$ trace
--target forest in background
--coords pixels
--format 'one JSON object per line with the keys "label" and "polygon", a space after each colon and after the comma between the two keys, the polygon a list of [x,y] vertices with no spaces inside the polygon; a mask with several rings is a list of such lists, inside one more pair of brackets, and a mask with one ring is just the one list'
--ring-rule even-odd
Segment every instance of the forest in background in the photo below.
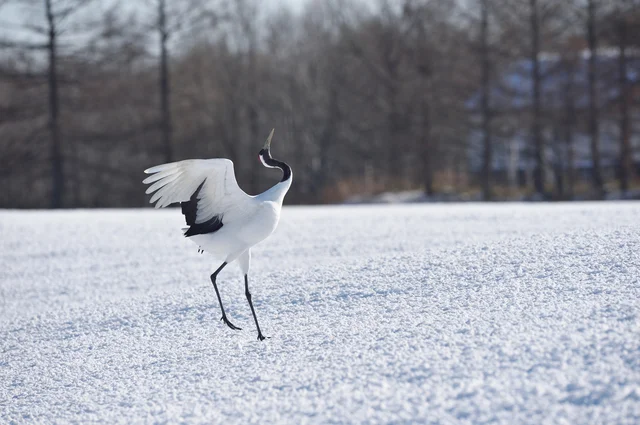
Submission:
{"label": "forest in background", "polygon": [[418,189],[435,199],[440,195],[468,196],[472,199],[603,199],[610,190],[626,193],[639,188],[640,4],[637,0],[309,0],[298,14],[283,6],[267,8],[261,0],[132,0],[128,1],[64,0],[0,0],[0,208],[137,207],[147,204],[142,170],[156,164],[191,158],[227,157],[234,161],[238,183],[249,194],[257,194],[279,180],[274,171],[263,168],[256,156],[271,128],[276,128],[272,154],[292,165],[295,180],[286,202],[299,204],[342,202],[353,196]]}

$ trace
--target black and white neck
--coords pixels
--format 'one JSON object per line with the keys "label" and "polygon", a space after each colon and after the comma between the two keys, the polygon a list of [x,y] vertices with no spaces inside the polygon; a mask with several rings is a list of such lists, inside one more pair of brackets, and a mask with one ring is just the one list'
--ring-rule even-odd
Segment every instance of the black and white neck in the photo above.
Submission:
{"label": "black and white neck", "polygon": [[292,175],[291,167],[284,162],[275,159],[271,156],[269,148],[263,148],[259,154],[259,158],[263,165],[268,168],[279,168],[284,173],[280,182],[285,182],[290,179],[291,179]]}
{"label": "black and white neck", "polygon": [[263,147],[259,154],[259,158],[263,165],[268,168],[279,168],[283,173],[281,181],[265,192],[257,196],[264,201],[274,201],[280,204],[281,206],[285,196],[291,185],[292,179],[292,171],[289,165],[281,161],[272,158],[270,152],[270,144],[275,130],[272,130]]}

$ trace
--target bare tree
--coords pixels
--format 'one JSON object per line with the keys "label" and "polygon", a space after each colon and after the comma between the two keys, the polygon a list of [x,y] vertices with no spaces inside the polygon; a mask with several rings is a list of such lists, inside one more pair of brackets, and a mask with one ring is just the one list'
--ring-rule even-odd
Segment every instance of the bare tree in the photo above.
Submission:
{"label": "bare tree", "polygon": [[[506,185],[524,184],[533,170],[535,193],[546,198],[545,174],[553,173],[557,198],[579,196],[586,170],[574,171],[573,164],[584,164],[595,121],[604,131],[617,122],[621,132],[601,132],[602,153],[611,152],[611,136],[620,147],[620,188],[632,186],[632,136],[636,101],[633,76],[637,67],[635,48],[639,44],[632,28],[633,8],[623,6],[611,20],[615,7],[596,0],[553,1],[549,0],[480,0],[473,9],[463,0],[381,0],[371,9],[354,0],[311,1],[302,15],[285,12],[267,13],[258,0],[147,0],[147,9],[133,9],[124,2],[102,5],[100,13],[75,14],[88,0],[9,0],[29,6],[43,16],[41,22],[18,23],[34,36],[23,39],[7,35],[0,17],[0,139],[0,177],[8,180],[0,205],[39,206],[67,206],[138,206],[145,200],[139,186],[141,167],[189,157],[231,157],[239,183],[250,192],[260,192],[271,176],[256,163],[256,148],[272,126],[282,140],[277,149],[300,172],[289,202],[338,202],[360,192],[371,195],[390,190],[422,189],[425,196],[446,196],[449,192],[476,191],[486,200],[495,199]],[[601,55],[600,72],[588,72],[589,27],[595,45],[618,46],[620,56]],[[617,108],[590,109],[589,82],[594,89],[591,99]],[[93,29],[79,39],[72,23]],[[609,161],[603,161],[601,181],[611,173]],[[624,13],[625,26],[617,24]]]}
{"label": "bare tree", "polygon": [[604,185],[602,176],[599,146],[600,145],[598,100],[597,87],[597,44],[596,21],[596,0],[587,0],[587,38],[589,51],[588,68],[588,84],[589,106],[589,125],[590,145],[592,160],[592,183],[598,197],[603,197]]}
{"label": "bare tree", "polygon": [[628,24],[622,4],[618,4],[618,8],[617,12],[618,16],[617,22],[618,36],[618,60],[619,82],[618,88],[619,96],[620,117],[619,126],[620,151],[619,162],[620,169],[619,178],[620,190],[625,194],[629,189],[629,181],[632,175],[632,158],[630,130],[629,92],[628,65],[627,55],[628,33]]}
{"label": "bare tree", "polygon": [[[257,20],[258,10],[257,3],[253,0],[237,0],[235,3],[235,17],[238,21],[239,29],[244,38],[243,42],[244,46],[244,67],[245,89],[242,97],[244,98],[248,122],[249,136],[250,141],[257,142],[260,138],[260,86],[266,82],[260,80],[260,69],[261,65],[258,60],[258,37],[259,39]],[[251,191],[257,192],[259,185],[259,175],[257,167],[252,167],[250,175],[251,177],[250,181]]]}
{"label": "bare tree", "polygon": [[[72,0],[68,1],[54,0],[14,0],[6,2],[25,8],[33,9],[38,8],[42,11],[44,19],[40,24],[36,18],[24,23],[24,27],[31,35],[28,40],[13,41],[4,39],[1,44],[7,47],[13,47],[35,53],[42,51],[46,52],[47,63],[46,76],[48,94],[47,99],[47,105],[50,161],[51,167],[51,181],[50,201],[49,205],[53,208],[59,208],[63,206],[65,199],[65,150],[60,119],[61,113],[59,65],[60,51],[60,37],[65,34],[65,28],[71,19],[71,17],[91,3],[91,0]],[[45,42],[29,41],[40,39],[46,40]]]}
{"label": "bare tree", "polygon": [[172,122],[170,102],[170,82],[167,45],[171,33],[168,27],[167,16],[166,0],[157,0],[157,15],[158,19],[157,28],[158,32],[160,56],[159,63],[160,78],[159,79],[160,103],[160,122],[164,155],[164,161],[168,163],[173,161],[172,133]]}
{"label": "bare tree", "polygon": [[566,178],[566,185],[563,185],[566,189],[567,196],[571,199],[574,195],[575,179],[575,173],[574,168],[575,156],[574,135],[576,123],[575,88],[575,73],[577,62],[576,54],[572,54],[564,60],[565,70],[567,77],[564,87],[564,91],[563,95],[564,101],[564,135],[566,158],[565,156]]}
{"label": "bare tree", "polygon": [[173,138],[174,128],[172,109],[171,59],[169,50],[171,42],[178,42],[180,33],[193,28],[206,21],[215,23],[219,17],[212,10],[210,1],[183,0],[167,2],[167,0],[154,0],[155,23],[150,26],[157,32],[158,42],[158,68],[159,78],[158,82],[159,102],[159,126],[161,133],[163,160],[168,163],[174,161],[175,151]]}
{"label": "bare tree", "polygon": [[481,18],[480,47],[482,69],[481,86],[482,97],[481,104],[482,121],[483,143],[483,164],[482,187],[484,200],[488,201],[492,199],[491,184],[492,158],[492,140],[491,123],[492,115],[490,107],[491,77],[491,65],[489,49],[489,7],[488,0],[481,0]]}
{"label": "bare tree", "polygon": [[56,18],[53,9],[52,0],[45,0],[46,17],[49,28],[48,33],[48,62],[49,102],[49,129],[51,140],[52,180],[52,192],[51,207],[58,208],[62,206],[64,189],[64,161],[62,153],[60,136],[59,113],[58,81],[57,70],[57,39]]}
{"label": "bare tree", "polygon": [[541,76],[539,56],[540,54],[540,28],[538,4],[538,0],[530,0],[530,15],[531,49],[530,58],[532,65],[532,73],[531,77],[532,81],[532,99],[533,103],[532,107],[533,113],[531,134],[533,139],[535,164],[534,177],[534,186],[537,194],[544,196],[545,190],[545,146],[542,134]]}

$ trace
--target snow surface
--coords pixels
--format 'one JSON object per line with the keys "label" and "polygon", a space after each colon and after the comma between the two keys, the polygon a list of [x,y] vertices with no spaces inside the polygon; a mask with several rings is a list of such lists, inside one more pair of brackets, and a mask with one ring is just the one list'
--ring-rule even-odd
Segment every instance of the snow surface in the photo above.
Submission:
{"label": "snow surface", "polygon": [[616,203],[481,205],[469,204],[285,208],[278,232],[254,250],[250,280],[256,311],[268,341],[258,343],[238,267],[227,267],[218,280],[230,320],[245,330],[235,332],[223,325],[209,275],[218,265],[179,234],[183,219],[178,210],[0,212],[0,423],[145,423],[306,424],[375,423],[640,424],[640,202]]}

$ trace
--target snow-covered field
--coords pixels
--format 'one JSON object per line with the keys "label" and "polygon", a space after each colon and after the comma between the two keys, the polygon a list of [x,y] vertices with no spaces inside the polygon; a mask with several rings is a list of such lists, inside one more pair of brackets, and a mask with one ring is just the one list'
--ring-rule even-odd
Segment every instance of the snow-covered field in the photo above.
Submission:
{"label": "snow-covered field", "polygon": [[0,212],[0,423],[115,423],[311,424],[368,423],[639,424],[640,416],[640,203],[577,204],[433,205],[286,208],[276,235],[254,249],[251,280],[254,302],[267,342],[258,342],[239,269],[231,265],[220,274],[220,288],[230,320],[244,330],[233,331],[220,323],[220,311],[209,277],[218,264],[179,234],[183,219],[178,210]]}

